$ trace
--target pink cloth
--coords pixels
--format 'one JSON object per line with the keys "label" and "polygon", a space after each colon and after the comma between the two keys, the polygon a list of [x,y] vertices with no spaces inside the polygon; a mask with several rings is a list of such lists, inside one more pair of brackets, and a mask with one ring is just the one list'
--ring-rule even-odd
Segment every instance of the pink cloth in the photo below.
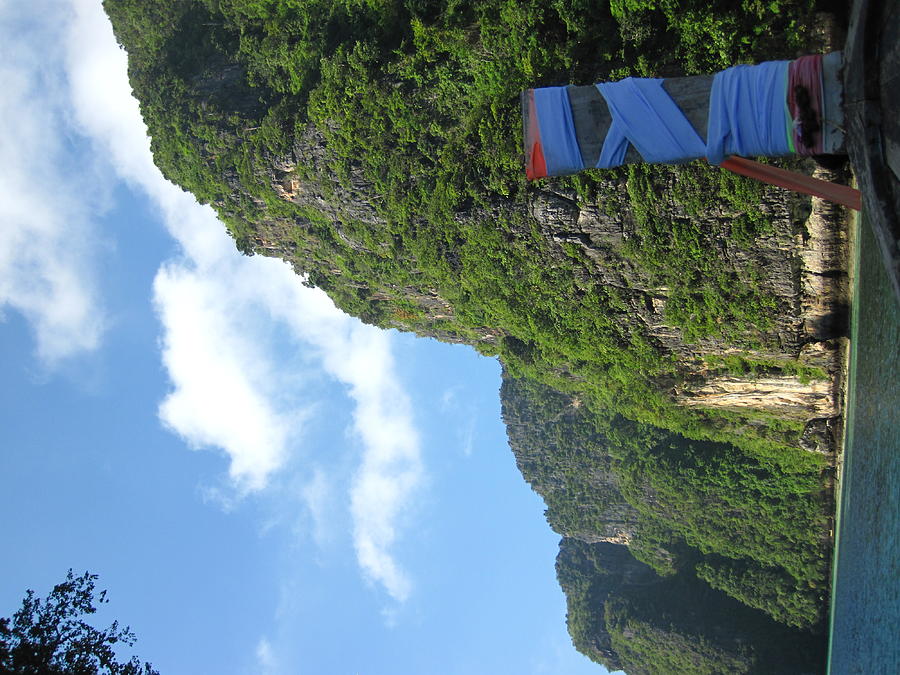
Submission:
{"label": "pink cloth", "polygon": [[792,136],[796,154],[803,155],[814,155],[823,153],[822,113],[823,107],[822,55],[802,56],[789,64],[787,101],[793,122]]}

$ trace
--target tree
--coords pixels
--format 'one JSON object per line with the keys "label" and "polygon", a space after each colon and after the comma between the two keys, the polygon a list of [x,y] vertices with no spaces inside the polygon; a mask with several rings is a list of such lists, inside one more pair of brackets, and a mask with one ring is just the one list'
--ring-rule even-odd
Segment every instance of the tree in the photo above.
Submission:
{"label": "tree", "polygon": [[115,647],[121,644],[132,647],[136,638],[130,627],[120,628],[117,620],[104,630],[99,630],[82,620],[83,616],[95,613],[98,605],[108,602],[105,589],[95,598],[95,582],[97,575],[86,572],[77,577],[70,568],[64,582],[57,584],[45,600],[36,597],[33,590],[27,590],[20,609],[10,618],[0,618],[0,672],[19,675],[160,675],[148,662],[141,664],[136,656],[127,661],[118,661]]}

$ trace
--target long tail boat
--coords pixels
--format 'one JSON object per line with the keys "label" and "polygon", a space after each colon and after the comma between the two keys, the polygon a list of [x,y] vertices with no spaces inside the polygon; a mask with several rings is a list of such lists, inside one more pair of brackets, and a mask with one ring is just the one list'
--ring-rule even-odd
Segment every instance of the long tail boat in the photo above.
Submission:
{"label": "long tail boat", "polygon": [[[857,210],[865,207],[866,221],[874,228],[897,299],[900,303],[900,63],[900,4],[894,0],[855,0],[847,42],[842,52],[801,57],[794,60],[735,66],[714,75],[660,79],[628,78],[619,82],[582,86],[547,87],[523,91],[521,98],[526,176],[531,180],[636,162],[679,163],[704,158],[726,169],[785,188],[820,197]],[[849,155],[860,190],[822,181],[750,159],[751,157]]]}

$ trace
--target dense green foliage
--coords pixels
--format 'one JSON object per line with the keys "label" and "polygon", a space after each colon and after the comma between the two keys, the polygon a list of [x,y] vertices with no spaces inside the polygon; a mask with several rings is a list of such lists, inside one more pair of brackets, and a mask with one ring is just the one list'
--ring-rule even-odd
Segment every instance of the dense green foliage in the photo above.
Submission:
{"label": "dense green foliage", "polygon": [[811,579],[806,583],[782,569],[757,565],[744,561],[720,559],[698,563],[695,573],[713,587],[722,590],[747,605],[764,611],[778,621],[798,627],[807,627],[821,621],[824,607],[824,579]]}
{"label": "dense green foliage", "polygon": [[549,523],[556,532],[569,534],[601,532],[624,499],[617,486],[618,481],[613,474],[613,461],[603,444],[604,440],[581,407],[573,407],[571,398],[530,380],[504,378],[501,393],[501,400],[511,445],[524,478],[541,494],[547,506],[546,513]]}
{"label": "dense green foliage", "polygon": [[656,533],[657,541],[682,542],[696,552],[727,558],[725,563],[706,561],[698,573],[716,587],[790,625],[814,626],[823,619],[828,596],[829,549],[824,538],[828,506],[818,472],[786,473],[759,463],[727,445],[689,441],[676,437],[643,440],[629,429],[629,443],[613,440],[609,451],[618,459],[617,470],[622,477],[622,492],[650,524],[648,533],[638,532],[639,541],[653,541],[647,534]]}
{"label": "dense green foliage", "polygon": [[604,605],[604,617],[612,645],[629,675],[661,675],[671,673],[692,673],[707,675],[746,673],[764,673],[792,675],[823,672],[826,640],[782,626],[689,577],[671,577],[653,586],[631,589]]}
{"label": "dense green foliage", "polygon": [[824,666],[825,640],[777,623],[764,615],[739,603],[686,574],[660,578],[617,546],[603,543],[592,545],[564,538],[557,561],[558,576],[567,596],[567,618],[573,639],[579,649],[612,670],[623,669],[630,675],[668,675],[672,673],[689,673],[707,675],[747,673],[818,673]]}
{"label": "dense green foliage", "polygon": [[[481,327],[499,328],[509,339],[478,345],[485,353],[498,353],[513,371],[583,394],[586,404],[698,438],[737,442],[747,451],[789,464],[798,427],[755,425],[718,413],[679,409],[664,390],[685,373],[627,314],[621,291],[577,272],[590,264],[579,259],[560,260],[556,246],[543,237],[523,208],[528,192],[521,167],[517,96],[522,88],[565,81],[586,82],[625,75],[710,71],[735,62],[796,51],[811,14],[808,1],[683,2],[556,0],[484,0],[465,3],[417,0],[376,3],[353,0],[105,0],[119,40],[129,51],[130,76],[151,134],[155,160],[166,176],[216,206],[242,251],[252,252],[260,241],[259,223],[275,223],[294,248],[294,265],[347,311],[370,322],[473,341]],[[633,167],[615,172],[593,172],[560,181],[560,186],[634,218],[637,234],[621,252],[649,273],[651,281],[672,288],[665,315],[689,340],[714,336],[748,348],[766,343],[773,300],[749,278],[739,278],[714,254],[717,239],[748,247],[767,228],[758,185],[701,164],[684,167]],[[297,162],[284,173],[334,205],[332,211],[279,199],[272,187],[272,161],[293,154]],[[730,215],[717,230],[700,228],[691,219],[662,217],[655,204],[665,189],[687,214],[714,208]],[[427,317],[405,297],[409,289],[438,293],[455,311],[438,319]],[[345,204],[344,188],[360,188],[350,195],[367,202],[372,217],[362,218]],[[608,192],[610,175],[627,184],[625,196]],[[314,139],[316,151],[301,143],[297,139]]]}
{"label": "dense green foliage", "polygon": [[145,675],[159,675],[147,661],[142,664],[136,656],[127,661],[120,661],[116,651],[123,645],[131,647],[135,641],[135,635],[128,627],[120,628],[117,621],[104,629],[98,629],[85,621],[85,617],[96,612],[98,604],[107,603],[105,590],[95,596],[95,581],[98,577],[87,572],[77,577],[69,569],[66,580],[55,586],[45,599],[37,598],[32,590],[27,591],[20,608],[10,618],[0,618],[0,672],[12,675]]}
{"label": "dense green foliage", "polygon": [[790,471],[747,455],[730,445],[697,441],[615,415],[603,416],[572,407],[572,399],[531,380],[506,379],[502,389],[503,413],[510,430],[510,441],[524,476],[546,500],[548,521],[560,534],[583,537],[602,534],[604,521],[617,517],[633,533],[628,544],[632,554],[661,575],[694,574],[720,590],[790,626],[819,628],[827,606],[830,547],[825,537],[829,507],[819,470]]}

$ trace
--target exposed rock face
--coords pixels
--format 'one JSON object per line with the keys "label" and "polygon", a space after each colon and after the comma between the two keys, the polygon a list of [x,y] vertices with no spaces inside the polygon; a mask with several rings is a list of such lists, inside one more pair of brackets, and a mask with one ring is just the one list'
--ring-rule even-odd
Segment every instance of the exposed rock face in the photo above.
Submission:
{"label": "exposed rock face", "polygon": [[[686,405],[738,408],[762,408],[804,418],[838,415],[839,411],[835,385],[840,368],[839,345],[832,340],[847,334],[847,243],[843,209],[816,198],[810,200],[773,189],[766,191],[762,208],[772,225],[770,233],[757,237],[751,250],[730,246],[724,237],[710,242],[728,267],[735,270],[740,279],[752,279],[778,301],[771,315],[771,329],[764,337],[764,345],[737,351],[727,339],[685,340],[681,331],[671,325],[664,315],[670,288],[653,284],[650,275],[621,254],[622,245],[635,235],[634,217],[628,211],[612,213],[599,204],[580,204],[577,195],[545,189],[533,196],[529,209],[545,236],[558,244],[578,247],[593,266],[587,273],[622,291],[628,305],[627,316],[644,328],[665,350],[677,356],[681,364],[696,373],[698,381],[687,391],[675,396]],[[769,381],[748,377],[718,378],[705,367],[703,356],[739,353],[756,358],[795,359],[823,370],[831,381],[804,382],[806,378],[783,376]],[[697,214],[687,214],[674,198],[666,198],[664,189],[660,218],[698,218]],[[738,213],[708,212],[699,217],[701,229],[708,223],[720,224],[736,217]],[[626,203],[626,183],[610,185],[617,197],[612,203]],[[839,180],[835,173],[816,168],[813,174],[826,180]],[[723,398],[700,394],[729,393]]]}
{"label": "exposed rock face", "polygon": [[[843,214],[839,207],[819,199],[813,199],[811,212],[800,233],[797,252],[801,265],[801,316],[803,320],[805,333],[814,340],[826,340],[843,329],[848,319],[848,234],[848,229],[841,226]],[[818,167],[812,176],[825,180],[834,181],[841,179],[836,173]]]}
{"label": "exposed rock face", "polygon": [[[355,220],[369,224],[373,227],[385,227],[385,219],[377,212],[374,186],[357,171],[350,171],[345,180],[335,176],[326,162],[325,142],[321,133],[311,124],[307,124],[302,132],[295,137],[292,155],[274,160],[271,178],[272,188],[281,198],[302,206],[312,206],[335,222]],[[303,176],[297,174],[298,167],[303,167]]]}
{"label": "exposed rock face", "polygon": [[[651,213],[639,213],[628,181],[618,172],[599,179],[595,196],[578,195],[565,181],[547,180],[528,188],[524,198],[491,192],[459,204],[456,218],[461,222],[493,222],[500,216],[516,216],[511,238],[526,240],[537,230],[546,244],[544,265],[571,268],[579,290],[589,293],[597,283],[614,290],[622,305],[615,319],[633,333],[645,336],[662,355],[674,357],[681,372],[692,375],[690,391],[705,392],[706,380],[720,375],[708,369],[704,357],[739,348],[749,358],[796,359],[807,346],[844,335],[846,319],[846,267],[840,210],[775,188],[766,189],[755,207],[767,222],[767,230],[754,235],[752,248],[735,244],[731,231],[743,215],[739,206],[725,207],[721,199],[699,209],[678,198],[678,177],[673,173],[655,184]],[[288,141],[277,152],[257,148],[252,170],[219,162],[223,146],[238,147],[268,120],[267,113],[286,102],[276,92],[256,82],[236,53],[240,33],[222,24],[217,11],[201,3],[172,3],[171,64],[157,63],[150,52],[142,54],[146,28],[115,16],[130,12],[110,2],[118,37],[130,50],[131,79],[142,81],[143,113],[161,116],[163,128],[218,120],[213,133],[190,138],[193,153],[172,160],[171,170],[185,169],[179,162],[202,164],[226,183],[228,190],[210,190],[209,199],[225,214],[243,218],[246,231],[238,238],[240,249],[286,259],[313,284],[358,300],[349,310],[367,320],[452,342],[467,342],[492,354],[508,332],[505,325],[453,325],[461,310],[407,249],[395,263],[409,273],[403,282],[348,272],[324,250],[336,242],[324,242],[319,226],[324,222],[346,254],[365,261],[396,255],[382,195],[358,162],[349,159],[337,170],[325,139],[330,123],[308,121],[301,110],[293,111]],[[664,223],[690,223],[701,235],[701,245],[717,257],[719,267],[738,282],[752,285],[773,300],[768,327],[736,326],[728,339],[686,335],[671,318],[672,298],[684,288],[670,288],[627,249],[639,240],[640,221],[649,217]],[[797,417],[835,414],[834,396],[785,375],[754,390],[753,378],[729,374],[745,380],[741,396],[727,396],[727,407],[765,406]],[[459,241],[449,241],[440,255],[452,271],[459,273]],[[175,82],[180,100],[172,103],[159,94]],[[209,44],[200,49],[180,49],[206,33]],[[435,224],[420,215],[411,229],[425,231]],[[300,207],[288,215],[276,207],[279,201]],[[147,26],[166,22],[147,9]],[[172,82],[154,79],[170,66]],[[710,381],[709,391],[736,383]],[[249,182],[269,188],[266,195],[248,187]],[[828,27],[817,40],[835,32]],[[720,399],[705,396],[711,406]],[[836,367],[825,370],[833,378]],[[183,175],[194,175],[194,165]]]}
{"label": "exposed rock face", "polygon": [[[730,245],[727,238],[712,233],[727,231],[730,222],[741,215],[738,211],[714,210],[702,214],[690,213],[672,196],[674,186],[662,186],[658,206],[660,218],[699,220],[698,228],[710,231],[709,242],[725,267],[775,300],[769,328],[762,332],[748,327],[745,339],[755,346],[737,350],[731,338],[687,338],[664,315],[671,290],[654,280],[651,272],[623,253],[623,246],[636,235],[636,217],[629,206],[627,181],[610,178],[601,201],[585,203],[577,194],[557,188],[551,180],[531,194],[526,206],[495,196],[494,204],[460,212],[458,218],[486,219],[497,213],[525,210],[562,261],[572,257],[573,248],[586,263],[576,270],[585,286],[598,281],[616,289],[626,305],[619,318],[650,337],[663,352],[672,354],[694,377],[689,387],[672,394],[684,405],[738,409],[757,408],[797,418],[809,419],[839,415],[838,379],[841,359],[832,339],[846,335],[847,287],[846,232],[841,209],[817,199],[809,199],[773,188],[766,190],[760,208],[769,221],[769,231],[755,238],[753,249]],[[291,156],[272,159],[271,188],[280,198],[325,214],[339,229],[342,222],[364,223],[376,233],[386,227],[373,186],[351,168],[349,177],[334,177],[325,161],[321,137],[311,126],[297,139]],[[484,326],[465,336],[441,329],[441,322],[455,315],[455,309],[434,287],[390,286],[369,289],[371,302],[412,304],[428,326],[410,326],[402,314],[387,321],[392,328],[409,329],[446,341],[494,345],[506,334],[501,327]],[[737,353],[752,359],[799,359],[806,364],[811,353],[829,380],[812,380],[786,374],[770,378],[736,375],[721,377],[707,369],[704,356]],[[275,220],[259,224],[256,252],[288,258],[302,271],[304,250],[279,247],[278,243],[292,240],[283,231],[289,224]],[[360,257],[380,254],[343,231],[339,235]],[[817,168],[816,176],[834,180],[838,176]],[[415,270],[416,260],[407,262]]]}
{"label": "exposed rock face", "polygon": [[[696,375],[689,386],[673,394],[678,401],[689,406],[759,409],[809,419],[839,415],[838,384],[840,353],[832,339],[845,335],[847,316],[847,279],[846,236],[841,209],[817,199],[809,200],[774,189],[766,190],[761,209],[770,223],[770,231],[756,238],[752,250],[729,245],[726,237],[709,237],[724,265],[742,280],[751,280],[775,300],[770,329],[761,334],[751,329],[747,335],[754,348],[735,350],[732,339],[688,339],[664,316],[671,289],[654,282],[651,274],[622,252],[624,244],[635,235],[635,216],[628,207],[627,182],[610,179],[603,202],[585,203],[574,193],[558,189],[551,182],[532,193],[525,209],[562,261],[575,248],[587,263],[580,270],[584,284],[600,282],[616,289],[627,305],[620,318],[651,337],[662,350],[676,356],[682,367]],[[378,212],[373,186],[352,169],[348,179],[331,175],[325,162],[320,135],[310,126],[296,141],[292,156],[273,160],[271,187],[280,198],[327,215],[333,223],[362,222],[377,232],[387,225]],[[506,334],[502,328],[485,326],[464,337],[439,328],[442,321],[455,315],[455,308],[433,288],[411,286],[370,288],[371,302],[410,302],[431,326],[425,330],[417,325],[416,331],[446,341],[494,344]],[[829,379],[815,380],[784,374],[777,377],[719,376],[707,369],[703,356],[739,353],[749,358],[796,359],[822,369]],[[288,242],[276,220],[261,224],[255,250],[261,254],[283,256],[302,267],[303,250],[279,248],[274,242]],[[660,217],[671,219],[699,218],[661,190]],[[459,213],[460,219],[490,217],[490,210],[509,213],[524,207],[497,197],[494,205]],[[713,211],[700,215],[699,227],[721,232],[738,212]],[[360,256],[379,255],[347,233],[340,236]],[[410,328],[402,314],[387,322],[394,328]],[[816,168],[816,175],[833,180],[837,176]],[[302,157],[305,178],[296,173]]]}
{"label": "exposed rock face", "polygon": [[[793,472],[784,483],[750,457],[735,457],[741,436],[787,417],[788,432],[774,424],[775,439],[762,433],[753,440],[781,446],[798,442],[807,451],[828,452],[833,448],[840,341],[846,326],[846,273],[840,210],[769,187],[756,194],[701,169],[606,172],[585,185],[573,180],[549,180],[526,187],[515,180],[512,152],[474,162],[472,173],[431,171],[431,167],[458,167],[498,136],[464,136],[459,148],[450,137],[421,130],[413,118],[353,108],[353,102],[397,91],[436,128],[443,124],[412,78],[398,83],[395,71],[370,62],[377,83],[317,111],[265,75],[239,47],[254,31],[221,22],[226,3],[188,2],[125,3],[108,0],[119,40],[128,48],[132,81],[154,138],[156,161],[168,177],[217,207],[241,251],[286,259],[307,283],[323,288],[342,309],[368,322],[476,347],[486,354],[501,354],[515,375],[542,379],[505,379],[501,396],[511,445],[523,476],[546,501],[548,523],[564,537],[556,570],[569,598],[570,627],[578,648],[615,669],[628,661],[615,647],[603,611],[631,597],[632,614],[621,609],[620,643],[643,642],[625,619],[635,615],[645,627],[644,647],[669,633],[676,653],[682,635],[670,628],[672,613],[653,622],[661,581],[628,551],[670,578],[685,571],[687,548],[771,566],[773,557],[757,555],[756,542],[768,554],[781,527],[819,484]],[[356,134],[355,121],[372,119],[414,135],[415,141],[363,129],[363,144],[343,146],[340,133]],[[678,609],[701,616],[697,578],[673,596]],[[677,243],[673,231],[688,241],[676,262],[693,271],[682,278],[663,259]],[[404,160],[404,145],[419,147],[419,142],[455,149],[445,156],[434,148]],[[701,647],[715,631],[693,631],[694,616],[682,616]],[[491,104],[499,119],[510,121],[505,95]],[[286,31],[285,49],[305,50],[300,38]],[[334,23],[346,47],[363,44]],[[336,80],[346,83],[344,64],[333,61]],[[710,279],[718,285],[707,294],[692,288]],[[777,672],[769,667],[743,671],[721,668],[704,672]],[[494,130],[509,142],[514,132],[509,125]],[[797,453],[803,462],[818,466],[820,459]],[[806,510],[808,529],[822,529]],[[800,537],[785,536],[786,545],[796,546]],[[160,44],[148,39],[161,26]],[[816,581],[803,568],[800,582]],[[173,16],[155,16],[157,5]],[[714,618],[733,615],[732,605]],[[747,590],[736,582],[735,598]]]}
{"label": "exposed rock face", "polygon": [[504,377],[501,392],[502,409],[510,444],[520,470],[533,489],[542,496],[548,507],[546,513],[550,526],[561,535],[588,543],[628,544],[634,536],[638,513],[620,493],[619,481],[606,450],[606,439],[594,430],[590,420],[590,413],[581,406],[578,399],[536,384]]}
{"label": "exposed rock face", "polygon": [[679,404],[688,406],[739,409],[747,408],[767,411],[782,415],[800,414],[804,417],[825,417],[837,414],[835,398],[831,381],[816,381],[802,382],[796,377],[761,377],[750,379],[745,377],[721,376],[709,379],[696,386],[691,385],[678,392],[676,398]]}

